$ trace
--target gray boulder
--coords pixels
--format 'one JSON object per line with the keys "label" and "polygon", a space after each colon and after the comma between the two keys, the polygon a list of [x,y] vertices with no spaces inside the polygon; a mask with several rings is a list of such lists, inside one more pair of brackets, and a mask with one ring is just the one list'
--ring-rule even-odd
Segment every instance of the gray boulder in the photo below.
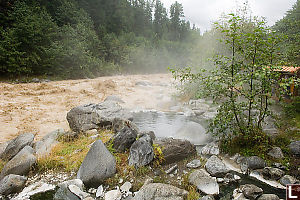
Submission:
{"label": "gray boulder", "polygon": [[266,165],[265,161],[261,158],[257,156],[250,156],[252,157],[248,157],[244,159],[243,160],[241,163],[241,168],[242,172],[247,172],[249,170],[261,169],[265,167]]}
{"label": "gray boulder", "polygon": [[34,148],[37,156],[40,157],[48,155],[51,151],[52,149],[58,142],[57,140],[59,136],[63,135],[65,133],[63,129],[58,129],[50,133],[45,136],[39,141],[38,141],[34,144]]}
{"label": "gray boulder", "polygon": [[130,165],[137,167],[144,166],[148,164],[153,160],[154,156],[154,151],[152,145],[152,141],[149,135],[144,135],[144,136],[140,138],[132,144],[131,149],[130,147],[129,164]]}
{"label": "gray boulder", "polygon": [[[73,180],[66,181],[58,185],[59,189],[56,192],[54,196],[54,200],[79,200],[84,199],[76,193],[80,193],[83,189],[83,183],[82,181],[78,179],[75,179]],[[74,191],[75,189],[75,193],[73,193]],[[71,187],[71,191],[70,189]]]}
{"label": "gray boulder", "polygon": [[280,199],[277,195],[273,194],[263,194],[256,200],[280,200]]}
{"label": "gray boulder", "polygon": [[221,159],[214,155],[207,160],[205,167],[208,173],[213,176],[218,177],[223,177],[227,172],[228,174],[229,170],[226,166],[222,161]]}
{"label": "gray boulder", "polygon": [[118,103],[111,101],[107,101],[97,104],[89,104],[76,107],[70,110],[67,114],[67,119],[70,127],[73,131],[78,132],[84,132],[88,130],[93,129],[113,126],[114,120],[118,119],[122,121],[128,120],[132,118],[130,112],[122,108]]}
{"label": "gray boulder", "polygon": [[4,142],[0,144],[0,157],[1,159],[2,155],[6,148],[8,144],[8,142]]}
{"label": "gray boulder", "polygon": [[189,183],[193,184],[194,185],[202,192],[206,194],[212,195],[216,195],[219,194],[219,186],[215,177],[211,177],[204,169],[200,169],[192,172],[189,176]]}
{"label": "gray boulder", "polygon": [[0,194],[5,196],[10,194],[15,193],[21,192],[24,187],[27,180],[27,178],[26,177],[12,174],[5,176],[0,182]]}
{"label": "gray boulder", "polygon": [[20,135],[11,141],[10,141],[2,154],[1,159],[5,160],[9,160],[12,158],[21,150],[26,146],[32,146],[32,144],[34,139],[34,135],[31,133],[26,133]]}
{"label": "gray boulder", "polygon": [[204,155],[219,155],[220,151],[217,143],[213,142],[212,142],[208,144],[201,149],[201,154]]}
{"label": "gray boulder", "polygon": [[164,184],[160,183],[150,183],[143,186],[132,199],[133,200],[183,200],[188,194],[188,192],[184,190],[171,185]]}
{"label": "gray boulder", "polygon": [[265,178],[273,180],[278,180],[285,175],[285,172],[283,170],[276,168],[267,167],[263,169],[262,173],[264,177]]}
{"label": "gray boulder", "polygon": [[289,175],[286,175],[282,177],[279,181],[281,184],[285,186],[289,184],[295,184],[300,183],[299,180],[298,180],[295,178]]}
{"label": "gray boulder", "polygon": [[31,146],[25,146],[19,153],[8,162],[6,164],[3,168],[0,175],[0,179],[1,179],[7,175],[11,174],[22,175],[27,175],[29,172],[32,166],[36,161],[36,157],[33,155],[34,151]]}
{"label": "gray boulder", "polygon": [[127,126],[126,125],[123,129],[114,136],[113,136],[112,140],[113,148],[119,152],[124,152],[131,147],[132,144],[136,141],[137,135],[138,134],[136,130],[131,128]]}
{"label": "gray boulder", "polygon": [[162,151],[164,158],[164,163],[162,164],[168,164],[176,162],[187,158],[196,154],[195,146],[192,144],[187,140],[176,139],[170,138],[161,138],[163,139],[158,139],[154,141],[154,144],[158,145],[162,150]]}
{"label": "gray boulder", "polygon": [[145,135],[149,135],[153,142],[156,138],[155,133],[152,131],[148,131],[150,132],[142,132],[138,134],[138,137],[143,137]]}
{"label": "gray boulder", "polygon": [[291,142],[289,146],[290,152],[295,155],[300,155],[300,141],[293,141],[295,142]]}
{"label": "gray boulder", "polygon": [[116,171],[116,161],[113,155],[110,153],[101,140],[96,140],[93,144],[90,149],[81,165],[79,170],[77,174],[77,178],[82,180],[85,185],[89,187],[94,186],[98,187],[105,179],[110,177],[114,175]]}
{"label": "gray boulder", "polygon": [[283,152],[282,152],[281,148],[277,147],[273,147],[268,153],[268,155],[272,157],[273,158],[277,159],[281,159],[284,158]]}
{"label": "gray boulder", "polygon": [[246,185],[242,185],[241,184],[240,189],[245,197],[251,199],[249,200],[254,200],[256,199],[263,194],[263,190],[260,188],[252,184],[244,184]]}

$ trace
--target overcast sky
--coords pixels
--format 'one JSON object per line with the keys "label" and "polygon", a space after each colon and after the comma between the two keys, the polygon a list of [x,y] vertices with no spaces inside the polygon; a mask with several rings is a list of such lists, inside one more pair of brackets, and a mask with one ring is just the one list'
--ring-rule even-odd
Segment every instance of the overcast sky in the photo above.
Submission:
{"label": "overcast sky", "polygon": [[[199,27],[202,33],[206,30],[210,29],[211,23],[215,21],[219,18],[222,13],[229,13],[235,10],[237,4],[241,5],[246,0],[176,0],[182,4],[184,8],[185,18],[193,24],[194,23]],[[287,10],[291,9],[296,0],[248,0],[252,11],[252,14],[256,16],[262,16],[266,17],[269,25],[273,25],[276,21],[282,18],[285,14]],[[176,1],[174,0],[161,0],[168,9],[169,10],[170,5]]]}

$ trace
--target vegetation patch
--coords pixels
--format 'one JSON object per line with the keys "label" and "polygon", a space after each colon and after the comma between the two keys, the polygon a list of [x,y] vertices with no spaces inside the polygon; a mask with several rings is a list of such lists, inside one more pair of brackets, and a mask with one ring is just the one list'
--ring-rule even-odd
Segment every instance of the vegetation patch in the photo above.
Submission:
{"label": "vegetation patch", "polygon": [[[47,156],[42,157],[37,160],[36,170],[43,172],[50,170],[62,170],[68,172],[76,171],[78,170],[86,155],[89,150],[91,145],[96,139],[100,139],[104,142],[108,140],[109,135],[111,135],[111,131],[107,131],[103,130],[104,131],[100,131],[99,136],[95,139],[91,138],[90,135],[81,135],[74,139],[75,140],[70,140],[70,138],[60,138],[60,142],[52,149],[51,153]],[[65,136],[68,137],[70,136]]]}

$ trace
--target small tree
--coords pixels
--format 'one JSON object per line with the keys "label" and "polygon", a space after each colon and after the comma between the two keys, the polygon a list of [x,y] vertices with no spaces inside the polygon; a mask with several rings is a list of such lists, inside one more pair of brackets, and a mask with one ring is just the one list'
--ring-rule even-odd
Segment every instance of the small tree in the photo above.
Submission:
{"label": "small tree", "polygon": [[226,20],[215,24],[215,28],[221,31],[223,34],[221,42],[225,44],[226,49],[224,50],[222,55],[217,55],[214,59],[215,69],[210,71],[203,70],[199,73],[192,73],[190,68],[176,70],[172,70],[174,77],[178,79],[182,82],[193,82],[198,81],[201,85],[199,88],[199,97],[212,97],[214,101],[220,105],[217,115],[212,121],[210,127],[210,131],[224,138],[243,137],[243,141],[251,146],[251,142],[256,142],[264,138],[262,132],[262,125],[266,117],[271,114],[269,108],[272,89],[277,81],[278,74],[273,72],[275,68],[274,63],[279,37],[267,27],[263,20],[240,17],[234,14],[227,15]]}

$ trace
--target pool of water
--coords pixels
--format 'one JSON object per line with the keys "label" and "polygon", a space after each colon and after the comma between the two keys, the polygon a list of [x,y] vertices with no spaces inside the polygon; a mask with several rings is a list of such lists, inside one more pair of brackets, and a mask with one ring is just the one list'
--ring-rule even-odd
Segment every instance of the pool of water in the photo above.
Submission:
{"label": "pool of water", "polygon": [[141,111],[137,112],[133,112],[133,121],[141,131],[153,131],[157,137],[171,137],[181,139],[186,139],[190,141],[194,144],[199,145],[207,144],[211,139],[210,134],[205,130],[209,122],[205,119],[200,117],[194,116],[187,116],[183,113],[169,112],[147,111]]}

